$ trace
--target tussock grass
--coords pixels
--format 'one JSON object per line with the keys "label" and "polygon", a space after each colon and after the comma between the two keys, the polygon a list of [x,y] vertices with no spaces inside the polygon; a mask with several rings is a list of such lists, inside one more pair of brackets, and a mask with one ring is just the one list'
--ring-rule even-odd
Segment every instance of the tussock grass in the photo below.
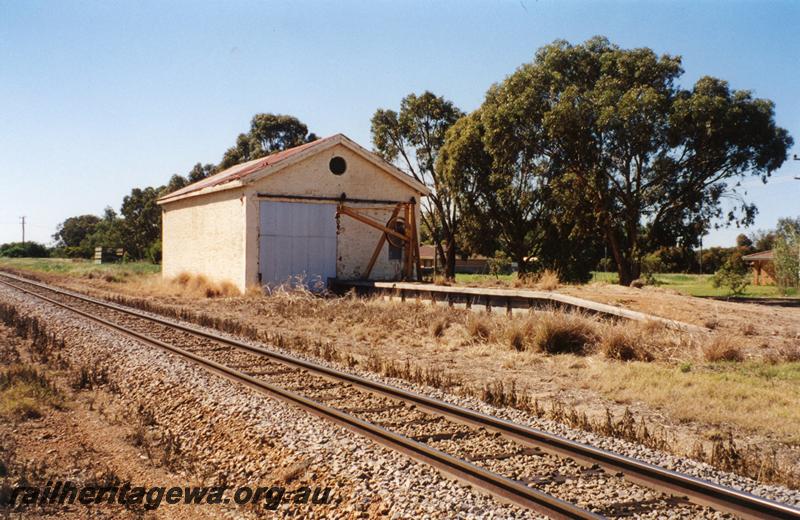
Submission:
{"label": "tussock grass", "polygon": [[640,329],[631,328],[613,327],[600,337],[600,350],[606,358],[624,361],[652,361],[654,357],[643,342]]}
{"label": "tussock grass", "polygon": [[539,315],[536,325],[532,343],[537,350],[551,354],[562,354],[566,353],[577,354],[585,354],[591,350],[597,339],[597,330],[595,325],[588,319],[575,314],[560,312],[548,312]]}
{"label": "tussock grass", "polygon": [[431,333],[435,338],[439,338],[443,336],[445,331],[449,324],[448,320],[445,318],[439,318],[432,322],[430,327]]}
{"label": "tussock grass", "polygon": [[744,360],[744,355],[740,346],[734,338],[724,335],[715,335],[708,342],[703,345],[702,350],[703,357],[706,361],[713,362],[725,361],[734,362],[740,362]]}
{"label": "tussock grass", "polygon": [[536,284],[536,288],[547,291],[552,291],[558,289],[560,285],[560,278],[557,272],[549,269],[545,269],[538,277]]}
{"label": "tussock grass", "polygon": [[530,350],[533,344],[533,340],[535,332],[535,324],[533,320],[528,319],[526,320],[515,320],[509,323],[505,328],[505,341],[511,348],[519,352]]}
{"label": "tussock grass", "polygon": [[465,327],[468,333],[471,338],[480,342],[484,342],[488,341],[491,335],[491,319],[486,314],[482,313],[480,314],[472,314],[467,316],[465,322]]}

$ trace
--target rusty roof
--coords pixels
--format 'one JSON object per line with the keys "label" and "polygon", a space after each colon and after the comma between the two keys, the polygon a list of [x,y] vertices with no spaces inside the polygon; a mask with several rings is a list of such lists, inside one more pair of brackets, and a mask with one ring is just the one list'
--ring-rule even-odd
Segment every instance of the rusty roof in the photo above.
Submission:
{"label": "rusty roof", "polygon": [[772,260],[774,260],[774,250],[769,250],[767,251],[763,251],[750,254],[742,256],[742,259],[746,261]]}
{"label": "rusty roof", "polygon": [[158,202],[167,202],[188,196],[205,189],[220,186],[237,181],[242,181],[252,174],[274,167],[303,152],[309,152],[317,148],[325,148],[336,143],[346,144],[350,148],[364,155],[402,181],[417,189],[422,195],[426,195],[430,192],[425,186],[375,154],[364,149],[359,145],[340,133],[294,147],[263,157],[239,164],[170,193],[160,198]]}
{"label": "rusty roof", "polygon": [[322,139],[320,139],[249,161],[241,163],[170,193],[163,197],[162,199],[177,197],[206,188],[215,186],[241,179],[254,172],[275,164],[313,146],[317,146],[333,138],[333,136]]}

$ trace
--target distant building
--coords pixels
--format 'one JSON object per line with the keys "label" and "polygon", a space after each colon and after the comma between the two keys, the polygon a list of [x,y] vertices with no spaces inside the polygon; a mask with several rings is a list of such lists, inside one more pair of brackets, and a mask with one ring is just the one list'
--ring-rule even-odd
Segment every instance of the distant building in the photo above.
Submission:
{"label": "distant building", "polygon": [[753,274],[753,285],[775,285],[775,279],[774,256],[774,251],[770,250],[755,253],[743,256],[742,259],[751,266]]}
{"label": "distant building", "polygon": [[411,230],[418,230],[420,199],[430,193],[426,187],[377,155],[368,151],[341,134],[332,136],[240,164],[173,192],[159,199],[163,212],[163,244],[162,273],[167,279],[183,273],[205,276],[211,280],[231,282],[241,290],[252,285],[277,285],[302,279],[309,285],[325,284],[331,278],[345,279],[395,280],[412,277],[415,271],[417,236]]}
{"label": "distant building", "polygon": [[[464,259],[457,256],[455,268],[455,273],[476,274],[489,274],[489,269],[488,258],[478,255]],[[422,267],[427,270],[431,270],[436,266],[440,271],[444,267],[441,259],[436,260],[436,249],[434,245],[420,245],[420,255]]]}

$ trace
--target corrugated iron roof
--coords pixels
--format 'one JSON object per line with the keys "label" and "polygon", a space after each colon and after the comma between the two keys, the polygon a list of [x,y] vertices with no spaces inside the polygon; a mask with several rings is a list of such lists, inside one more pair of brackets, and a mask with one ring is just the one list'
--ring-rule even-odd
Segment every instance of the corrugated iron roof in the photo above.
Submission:
{"label": "corrugated iron roof", "polygon": [[746,261],[769,260],[774,260],[774,252],[775,251],[771,250],[766,251],[758,252],[742,256],[742,259]]}
{"label": "corrugated iron roof", "polygon": [[263,171],[268,168],[277,167],[283,162],[301,153],[310,151],[318,147],[332,146],[337,143],[345,145],[377,164],[383,169],[403,182],[411,186],[424,196],[430,193],[429,189],[415,179],[374,153],[370,152],[340,133],[275,153],[268,156],[242,163],[168,194],[159,199],[159,203],[168,202],[189,196],[202,190],[231,183],[245,179],[252,174]]}
{"label": "corrugated iron roof", "polygon": [[233,166],[223,171],[191,184],[164,196],[161,200],[180,196],[206,188],[215,186],[241,179],[252,173],[273,165],[294,155],[300,152],[321,145],[337,136],[330,136],[325,138],[310,142],[256,159]]}

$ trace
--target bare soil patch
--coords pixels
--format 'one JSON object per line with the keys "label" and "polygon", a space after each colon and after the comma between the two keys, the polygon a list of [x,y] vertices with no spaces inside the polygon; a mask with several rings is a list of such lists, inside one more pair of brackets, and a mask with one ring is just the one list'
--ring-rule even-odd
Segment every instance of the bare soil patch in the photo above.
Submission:
{"label": "bare soil patch", "polygon": [[683,295],[670,289],[648,286],[639,289],[610,284],[595,283],[581,286],[562,286],[558,292],[629,309],[709,328],[717,332],[733,336],[749,346],[765,350],[796,346],[800,343],[800,312],[797,308],[772,306],[755,303],[745,303],[715,300]]}

